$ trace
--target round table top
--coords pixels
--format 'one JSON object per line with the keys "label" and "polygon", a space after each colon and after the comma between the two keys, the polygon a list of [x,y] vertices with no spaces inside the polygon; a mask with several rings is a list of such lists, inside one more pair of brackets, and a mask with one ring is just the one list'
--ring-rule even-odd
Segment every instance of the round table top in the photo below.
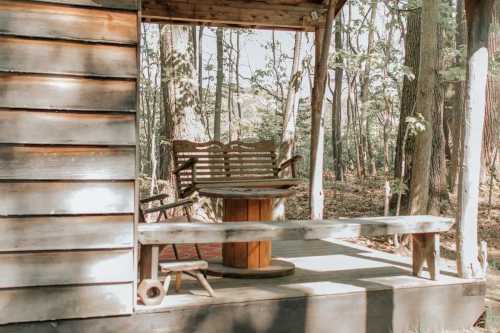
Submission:
{"label": "round table top", "polygon": [[199,195],[202,196],[215,198],[234,199],[259,199],[280,198],[289,197],[295,194],[295,192],[291,190],[287,189],[261,188],[203,188],[198,191]]}

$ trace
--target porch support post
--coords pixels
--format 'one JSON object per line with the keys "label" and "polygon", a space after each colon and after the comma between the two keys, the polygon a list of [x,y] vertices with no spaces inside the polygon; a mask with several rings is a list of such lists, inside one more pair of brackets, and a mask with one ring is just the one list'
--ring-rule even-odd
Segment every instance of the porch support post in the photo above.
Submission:
{"label": "porch support post", "polygon": [[333,23],[335,16],[335,9],[338,0],[330,0],[327,15],[325,27],[317,26],[315,32],[315,75],[311,103],[311,144],[310,167],[310,197],[311,219],[323,219],[323,213],[324,203],[323,180],[324,139],[324,122],[323,105],[325,92],[328,67],[328,59],[332,33]]}
{"label": "porch support post", "polygon": [[459,277],[467,278],[478,278],[484,275],[478,260],[478,233],[477,226],[481,150],[484,122],[487,75],[488,69],[488,35],[491,22],[494,0],[466,0],[465,2],[468,31],[467,76],[466,106],[463,127],[462,159],[460,169],[459,193],[457,219],[457,264]]}

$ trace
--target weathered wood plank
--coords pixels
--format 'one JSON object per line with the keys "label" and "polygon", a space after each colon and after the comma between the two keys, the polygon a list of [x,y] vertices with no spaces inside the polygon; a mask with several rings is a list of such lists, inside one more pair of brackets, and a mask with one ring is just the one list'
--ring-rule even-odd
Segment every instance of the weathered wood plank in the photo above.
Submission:
{"label": "weathered wood plank", "polygon": [[137,44],[137,12],[123,12],[86,8],[76,8],[54,4],[38,3],[27,1],[0,0],[0,34],[5,35],[75,40],[110,43],[129,44]]}
{"label": "weathered wood plank", "polygon": [[65,4],[77,6],[79,5],[83,6],[103,8],[116,9],[133,10],[137,9],[137,0],[33,0],[31,1],[41,2],[61,4]]}
{"label": "weathered wood plank", "polygon": [[131,314],[133,305],[133,286],[131,282],[124,284],[75,286],[28,288],[10,289],[0,290],[0,324],[19,322],[51,320],[55,319],[96,317]]}
{"label": "weathered wood plank", "polygon": [[85,44],[73,42],[40,40],[8,37],[0,37],[0,71],[26,73],[76,75],[119,78],[135,78],[137,74],[136,53],[135,46],[130,47],[110,45]]}
{"label": "weathered wood plank", "polygon": [[22,75],[0,74],[0,107],[9,108],[68,110],[83,111],[112,111],[135,112],[136,104],[136,81],[107,80],[80,78],[46,77],[38,75]]}
{"label": "weathered wood plank", "polygon": [[208,24],[224,24],[253,27],[254,28],[266,28],[275,27],[283,29],[298,30],[311,30],[314,23],[313,21],[312,12],[316,12],[319,17],[319,22],[323,22],[322,15],[324,11],[324,5],[311,4],[309,7],[288,5],[284,4],[280,5],[272,5],[263,3],[243,1],[238,0],[234,1],[174,1],[142,0],[142,17],[153,20],[157,19],[178,22],[202,22]]}
{"label": "weathered wood plank", "polygon": [[133,215],[113,215],[109,216],[91,216],[39,217],[5,218],[0,218],[0,252],[30,251],[56,250],[129,248],[134,246],[134,234]]}
{"label": "weathered wood plank", "polygon": [[133,259],[133,249],[117,250],[54,252],[0,254],[0,288],[77,284],[132,282],[134,278],[132,273]]}
{"label": "weathered wood plank", "polygon": [[354,238],[362,236],[377,236],[394,234],[423,233],[436,233],[450,230],[454,220],[450,218],[427,216],[405,216],[403,217],[389,217],[359,218],[332,220],[314,221],[264,222],[236,222],[216,224],[192,223],[146,224],[138,225],[138,232],[139,242],[143,244],[197,243],[236,242],[245,242],[257,240],[291,240],[302,239],[307,240],[329,238]]}
{"label": "weathered wood plank", "polygon": [[64,112],[47,112],[35,110],[0,110],[0,143],[42,144],[93,145],[135,145],[136,134],[135,129],[135,114],[92,114]]}
{"label": "weathered wood plank", "polygon": [[107,148],[93,147],[15,146],[0,146],[0,179],[7,180],[133,180],[135,176],[135,161],[136,153],[134,147]]}
{"label": "weathered wood plank", "polygon": [[66,214],[99,214],[134,213],[134,181],[108,182],[60,182],[40,181],[27,182],[0,182],[0,192],[2,200],[0,200],[0,216],[17,215],[43,215]]}

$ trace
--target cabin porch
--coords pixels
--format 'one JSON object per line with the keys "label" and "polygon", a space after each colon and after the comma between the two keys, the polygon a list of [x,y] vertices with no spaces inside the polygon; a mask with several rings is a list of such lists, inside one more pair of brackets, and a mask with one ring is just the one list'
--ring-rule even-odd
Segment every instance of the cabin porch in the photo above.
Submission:
{"label": "cabin porch", "polygon": [[481,314],[484,307],[485,284],[481,281],[456,278],[454,263],[443,261],[441,278],[437,281],[414,277],[411,272],[410,259],[373,250],[344,241],[324,239],[311,241],[273,241],[273,250],[275,257],[294,263],[296,267],[296,273],[287,277],[268,279],[233,279],[208,277],[218,296],[211,299],[195,281],[186,279],[179,294],[171,291],[160,306],[137,306],[134,315],[128,316],[69,320],[9,325],[0,327],[1,332],[214,332],[422,332],[465,329],[471,327]]}

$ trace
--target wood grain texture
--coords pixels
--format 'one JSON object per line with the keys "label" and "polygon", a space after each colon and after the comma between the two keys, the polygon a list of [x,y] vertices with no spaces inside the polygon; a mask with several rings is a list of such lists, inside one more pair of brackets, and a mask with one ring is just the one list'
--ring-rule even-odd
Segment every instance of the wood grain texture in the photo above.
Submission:
{"label": "wood grain texture", "polygon": [[133,10],[137,9],[137,0],[33,0],[31,1],[41,2],[61,4],[66,4],[76,6],[80,5],[84,6],[115,9]]}
{"label": "wood grain texture", "polygon": [[0,216],[17,215],[43,215],[66,214],[99,214],[134,213],[134,181],[110,182],[52,182],[48,181],[32,182],[26,182],[0,182],[0,192],[2,199],[0,203]]}
{"label": "wood grain texture", "polygon": [[42,144],[81,145],[135,145],[136,134],[135,129],[135,114],[88,114],[77,112],[48,112],[36,110],[12,110],[0,109],[0,143]]}
{"label": "wood grain texture", "polygon": [[6,289],[0,291],[0,324],[19,322],[51,320],[55,319],[96,317],[132,314],[133,288],[132,282],[124,284],[73,286],[63,286],[32,288]]}
{"label": "wood grain texture", "polygon": [[0,71],[9,72],[49,74],[74,75],[79,75],[101,77],[124,78],[135,78],[137,74],[136,53],[135,46],[130,47],[110,45],[87,44],[72,42],[39,40],[7,37],[0,37]]}
{"label": "wood grain texture", "polygon": [[80,78],[46,77],[38,75],[22,75],[0,74],[0,107],[9,108],[43,109],[89,111],[112,111],[135,112],[136,106],[136,85],[135,81],[103,80]]}
{"label": "wood grain texture", "polygon": [[85,216],[39,217],[0,218],[0,252],[57,250],[130,248],[134,246],[134,234],[133,215],[113,215],[109,216]]}
{"label": "wood grain texture", "polygon": [[133,249],[117,250],[55,252],[0,254],[0,288],[77,284],[85,284],[106,283],[129,282],[133,280],[132,268],[133,262]]}
{"label": "wood grain texture", "polygon": [[85,147],[66,147],[14,146],[0,146],[0,179],[9,180],[83,180],[87,179],[94,180],[134,180],[135,168],[135,148],[107,148]]}
{"label": "wood grain texture", "polygon": [[9,146],[0,146],[0,179],[7,180],[133,180],[135,176],[135,147],[123,148],[77,147]]}
{"label": "wood grain texture", "polygon": [[141,244],[163,244],[235,242],[245,242],[257,240],[305,240],[330,238],[354,238],[362,236],[378,236],[396,234],[433,233],[448,231],[453,223],[453,219],[441,217],[427,216],[417,216],[383,217],[359,218],[332,220],[273,222],[238,222],[215,224],[193,223],[145,224],[138,225],[138,236]]}
{"label": "wood grain texture", "polygon": [[4,35],[34,37],[110,43],[128,44],[135,45],[137,41],[137,12],[117,12],[106,10],[86,8],[78,8],[38,2],[22,1],[0,0],[0,34]]}
{"label": "wood grain texture", "polygon": [[173,1],[143,0],[142,5],[142,16],[147,19],[157,19],[175,22],[191,22],[211,24],[224,24],[258,28],[269,28],[273,27],[283,29],[311,31],[314,24],[311,12],[316,11],[319,15],[319,23],[324,22],[321,15],[324,11],[324,6],[316,4],[312,4],[309,6],[301,6],[281,4],[269,4],[258,2],[251,2],[238,0],[234,1],[226,1],[222,0],[214,1]]}

